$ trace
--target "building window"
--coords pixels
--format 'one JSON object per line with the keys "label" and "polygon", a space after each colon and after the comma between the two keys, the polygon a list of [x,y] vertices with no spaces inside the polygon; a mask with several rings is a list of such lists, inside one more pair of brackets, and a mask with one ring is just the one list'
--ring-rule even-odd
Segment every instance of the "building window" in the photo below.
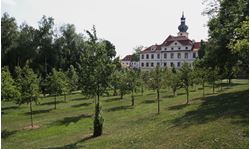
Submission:
{"label": "building window", "polygon": [[164,59],[168,58],[167,57],[167,53],[164,53]]}
{"label": "building window", "polygon": [[144,59],[144,54],[142,54],[141,57],[141,59]]}
{"label": "building window", "polygon": [[174,50],[173,46],[171,49],[172,50]]}
{"label": "building window", "polygon": [[188,47],[185,47],[185,49],[188,49]]}
{"label": "building window", "polygon": [[165,48],[165,52],[167,49],[168,48]]}
{"label": "building window", "polygon": [[178,61],[177,66],[180,67],[180,62],[179,63]]}
{"label": "building window", "polygon": [[181,53],[178,53],[178,57],[180,60],[181,57]]}
{"label": "building window", "polygon": [[149,67],[149,63],[146,63],[146,67]]}
{"label": "building window", "polygon": [[171,59],[175,58],[174,57],[174,53],[171,53]]}
{"label": "building window", "polygon": [[154,54],[151,54],[151,59],[154,59]]}
{"label": "building window", "polygon": [[171,63],[171,67],[174,67],[174,63],[172,61]]}
{"label": "building window", "polygon": [[164,61],[164,67],[168,66],[167,65],[166,61],[165,63]]}
{"label": "building window", "polygon": [[149,55],[147,53],[146,55],[146,59],[149,59]]}
{"label": "building window", "polygon": [[174,44],[177,45],[177,43]]}
{"label": "building window", "polygon": [[181,48],[182,47],[178,47],[179,51]]}
{"label": "building window", "polygon": [[157,62],[157,66],[160,66],[160,64],[161,63]]}
{"label": "building window", "polygon": [[141,67],[144,67],[144,63],[141,63]]}
{"label": "building window", "polygon": [[196,53],[193,53],[193,58],[196,58]]}
{"label": "building window", "polygon": [[160,54],[157,54],[157,59],[160,59]]}
{"label": "building window", "polygon": [[151,67],[154,67],[154,63],[151,63]]}
{"label": "building window", "polygon": [[185,58],[188,58],[188,53],[185,53]]}

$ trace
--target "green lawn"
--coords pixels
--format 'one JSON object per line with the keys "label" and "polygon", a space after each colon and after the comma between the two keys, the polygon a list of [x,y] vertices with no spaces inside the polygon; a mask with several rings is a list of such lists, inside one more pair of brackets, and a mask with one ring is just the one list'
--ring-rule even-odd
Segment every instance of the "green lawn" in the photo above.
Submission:
{"label": "green lawn", "polygon": [[24,105],[18,106],[10,102],[2,102],[2,136],[1,140],[3,149],[20,149],[47,148],[51,149],[60,148],[93,148],[100,149],[105,148],[109,149],[130,148],[147,148],[151,149],[168,148],[223,148],[227,149],[244,148],[248,148],[248,136],[249,114],[248,80],[233,80],[232,86],[228,88],[224,87],[222,91],[216,87],[216,94],[211,94],[213,89],[206,87],[206,97],[202,98],[202,90],[199,88],[190,92],[191,101],[190,105],[185,105],[186,99],[184,90],[179,90],[177,97],[172,97],[172,92],[165,90],[161,90],[161,113],[157,116],[157,102],[155,102],[156,94],[152,91],[146,91],[142,97],[140,93],[136,94],[135,103],[135,107],[131,107],[130,95],[126,95],[121,101],[118,96],[102,97],[101,99],[103,114],[105,120],[104,125],[104,133],[101,137],[91,138],[93,120],[94,106],[93,99],[87,99],[80,94],[69,95],[66,103],[61,96],[58,100],[57,110],[54,110],[53,98],[49,97],[41,100],[40,104],[33,107],[34,113],[34,124],[41,127],[37,129],[29,130],[23,129],[30,124],[29,113],[29,105]]}

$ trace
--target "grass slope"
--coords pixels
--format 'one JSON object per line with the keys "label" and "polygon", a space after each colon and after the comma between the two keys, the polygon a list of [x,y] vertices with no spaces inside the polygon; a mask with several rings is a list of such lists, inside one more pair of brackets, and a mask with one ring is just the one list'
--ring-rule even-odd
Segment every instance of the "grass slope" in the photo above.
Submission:
{"label": "grass slope", "polygon": [[131,107],[130,95],[125,96],[121,101],[118,96],[106,97],[102,97],[103,115],[105,120],[104,127],[104,133],[101,137],[95,138],[91,138],[93,120],[94,106],[93,99],[87,99],[83,96],[79,94],[69,95],[66,103],[63,101],[63,97],[59,98],[57,109],[53,110],[53,98],[49,97],[41,100],[41,104],[33,106],[34,112],[34,124],[41,127],[37,129],[29,130],[22,129],[30,124],[28,105],[18,106],[9,102],[2,102],[2,139],[2,148],[7,149],[24,148],[22,149],[33,148],[53,149],[70,148],[112,148],[116,149],[123,148],[183,148],[248,148],[248,128],[249,120],[248,115],[249,111],[248,102],[248,80],[233,80],[234,84],[229,88],[224,88],[220,92],[218,87],[215,94],[211,94],[213,90],[209,87],[206,88],[206,97],[202,99],[202,89],[190,91],[191,105],[185,105],[186,99],[184,90],[179,90],[177,97],[172,97],[172,92],[165,90],[161,90],[161,113],[157,116],[157,104],[155,101],[156,94],[152,91],[145,92],[143,97],[138,93],[135,99],[135,107]]}

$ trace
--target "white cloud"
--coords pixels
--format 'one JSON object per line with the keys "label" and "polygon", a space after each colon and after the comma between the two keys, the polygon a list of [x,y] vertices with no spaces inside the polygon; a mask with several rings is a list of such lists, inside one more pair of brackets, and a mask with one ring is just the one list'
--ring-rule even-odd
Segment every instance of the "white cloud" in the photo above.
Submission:
{"label": "white cloud", "polygon": [[16,1],[12,0],[2,0],[2,4],[4,4],[10,6],[15,6],[16,5]]}

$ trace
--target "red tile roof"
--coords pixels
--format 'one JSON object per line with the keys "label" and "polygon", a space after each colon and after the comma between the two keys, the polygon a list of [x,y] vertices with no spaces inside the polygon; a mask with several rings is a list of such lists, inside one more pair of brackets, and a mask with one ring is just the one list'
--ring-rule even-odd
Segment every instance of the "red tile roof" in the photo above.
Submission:
{"label": "red tile roof", "polygon": [[195,42],[193,45],[192,50],[194,51],[198,51],[200,48],[200,42]]}
{"label": "red tile roof", "polygon": [[132,55],[127,55],[121,60],[124,61],[131,61],[132,57]]}
{"label": "red tile roof", "polygon": [[192,41],[185,36],[175,36],[169,35],[171,36],[168,36],[166,40],[162,43],[162,45],[167,46],[168,46],[175,41],[177,41],[181,43],[183,45],[192,45]]}
{"label": "red tile roof", "polygon": [[[141,53],[160,53],[161,51],[161,45],[153,45],[141,51]],[[152,48],[157,48],[154,50],[152,50]]]}

